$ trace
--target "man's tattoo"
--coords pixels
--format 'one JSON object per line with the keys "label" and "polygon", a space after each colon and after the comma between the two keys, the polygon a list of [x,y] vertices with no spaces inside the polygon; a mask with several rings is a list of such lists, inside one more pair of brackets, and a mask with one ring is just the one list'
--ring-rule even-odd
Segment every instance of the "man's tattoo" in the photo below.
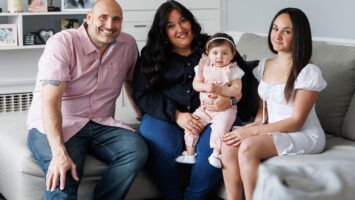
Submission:
{"label": "man's tattoo", "polygon": [[42,80],[42,86],[44,86],[48,84],[50,84],[50,85],[58,87],[61,83],[60,81],[52,80]]}

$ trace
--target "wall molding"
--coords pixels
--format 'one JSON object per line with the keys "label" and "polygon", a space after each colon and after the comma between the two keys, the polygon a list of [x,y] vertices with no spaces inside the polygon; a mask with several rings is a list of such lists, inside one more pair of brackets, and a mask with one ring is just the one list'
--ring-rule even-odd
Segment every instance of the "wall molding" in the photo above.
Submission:
{"label": "wall molding", "polygon": [[[314,42],[315,41],[319,41],[326,42],[326,43],[336,45],[351,46],[355,47],[355,40],[349,39],[336,38],[318,37],[313,37]],[[235,43],[237,43],[242,34],[246,32],[230,31],[224,31],[228,34],[232,36],[235,41]],[[262,36],[267,36],[267,34],[261,33],[253,33]]]}
{"label": "wall molding", "polygon": [[16,93],[29,92],[33,91],[35,85],[35,81],[15,81],[13,82],[0,82],[0,94],[9,94]]}

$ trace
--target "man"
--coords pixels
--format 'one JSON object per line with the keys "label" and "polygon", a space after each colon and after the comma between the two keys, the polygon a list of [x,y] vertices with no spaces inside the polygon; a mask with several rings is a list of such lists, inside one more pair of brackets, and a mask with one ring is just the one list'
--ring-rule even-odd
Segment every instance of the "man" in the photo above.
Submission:
{"label": "man", "polygon": [[121,6],[114,0],[98,0],[91,10],[87,15],[86,22],[78,29],[65,30],[53,36],[47,41],[45,50],[39,61],[39,68],[34,95],[27,122],[29,130],[28,143],[30,149],[46,176],[46,184],[45,199],[76,199],[78,187],[83,173],[85,154],[89,153],[106,163],[109,167],[94,190],[93,199],[124,199],[135,176],[144,164],[147,156],[147,148],[142,139],[129,127],[114,119],[116,97],[120,94],[123,83],[129,94],[131,94],[131,82],[135,65],[138,55],[138,50],[134,37],[120,31],[123,19]]}

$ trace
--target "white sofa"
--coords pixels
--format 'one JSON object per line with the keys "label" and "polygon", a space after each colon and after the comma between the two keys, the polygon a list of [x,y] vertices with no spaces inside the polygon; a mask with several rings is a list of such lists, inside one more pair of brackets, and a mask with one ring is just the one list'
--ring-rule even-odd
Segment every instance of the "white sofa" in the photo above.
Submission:
{"label": "white sofa", "polygon": [[[321,93],[317,102],[316,109],[322,125],[327,133],[327,145],[324,153],[318,155],[284,156],[272,158],[262,164],[259,171],[259,176],[255,196],[255,200],[314,200],[331,200],[335,199],[348,200],[354,199],[355,193],[355,96],[355,47],[351,47],[330,45],[323,42],[314,42],[313,55],[312,59],[321,69],[328,84],[327,88]],[[7,200],[36,200],[43,199],[44,181],[43,174],[26,145],[27,132],[25,124],[26,113],[12,113],[10,114],[0,114],[0,193],[4,195]],[[244,34],[238,42],[237,47],[240,52],[246,55],[247,60],[257,60],[272,55],[268,49],[266,38],[252,34]],[[79,191],[79,200],[88,200],[95,184],[106,167],[106,165],[91,156],[87,156],[83,178]],[[126,199],[147,199],[159,196],[159,192],[143,171],[135,180]],[[223,182],[216,189],[216,194],[222,198],[226,198]],[[254,95],[249,96],[255,98],[256,86],[246,84],[242,86],[253,88]],[[256,102],[254,98],[247,102]]]}

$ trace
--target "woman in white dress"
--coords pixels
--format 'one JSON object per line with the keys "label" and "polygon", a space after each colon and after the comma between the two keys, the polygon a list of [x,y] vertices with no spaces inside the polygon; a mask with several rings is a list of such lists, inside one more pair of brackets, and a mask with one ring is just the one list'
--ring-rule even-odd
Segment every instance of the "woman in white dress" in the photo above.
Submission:
{"label": "woman in white dress", "polygon": [[285,8],[278,12],[271,23],[268,38],[269,48],[277,55],[272,58],[261,60],[258,66],[253,71],[254,75],[259,81],[258,93],[260,97],[259,110],[254,122],[243,127],[234,130],[223,137],[224,144],[222,148],[223,175],[228,199],[240,200],[244,189],[246,200],[251,200],[257,179],[257,171],[261,161],[274,156],[304,154],[313,154],[322,152],[325,145],[325,136],[315,112],[315,105],[319,92],[326,87],[326,83],[319,68],[311,62],[312,48],[312,39],[310,27],[307,17],[302,11],[296,8]]}

